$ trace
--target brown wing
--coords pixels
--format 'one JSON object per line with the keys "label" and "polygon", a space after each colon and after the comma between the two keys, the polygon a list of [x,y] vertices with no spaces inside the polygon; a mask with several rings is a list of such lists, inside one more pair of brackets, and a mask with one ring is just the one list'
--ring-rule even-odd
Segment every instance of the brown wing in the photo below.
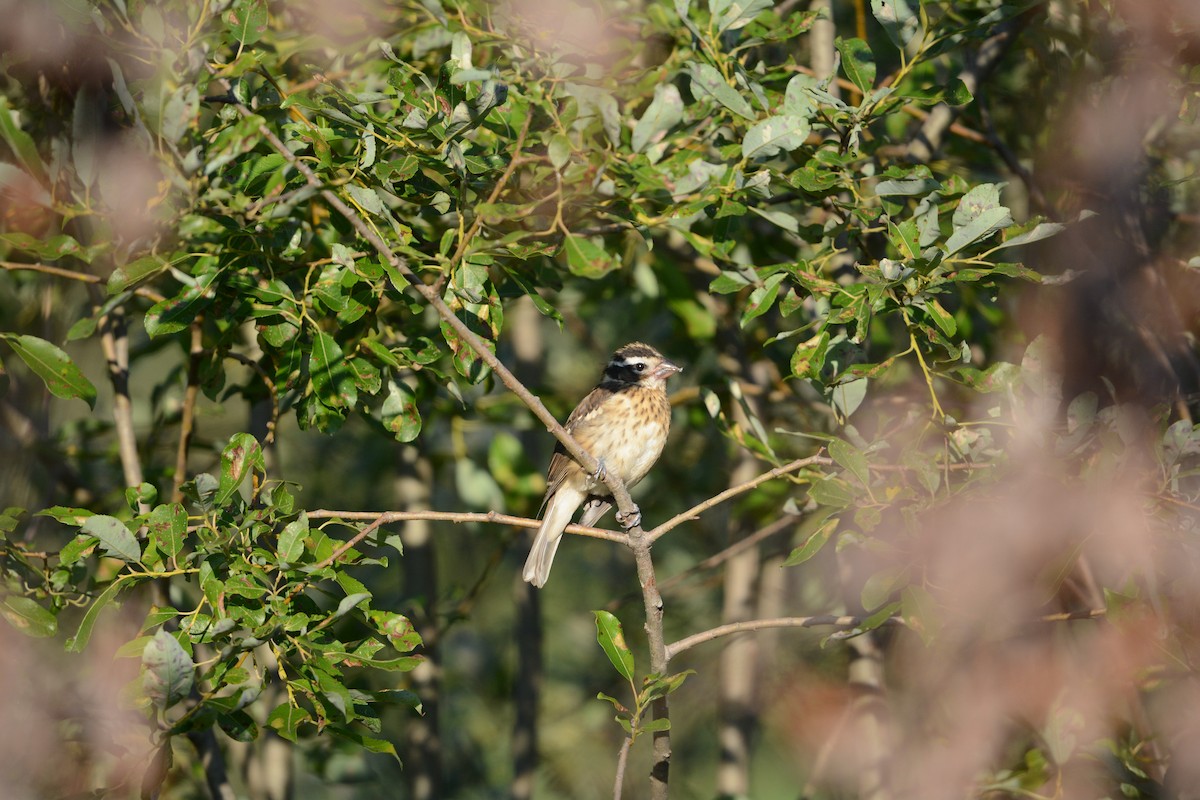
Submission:
{"label": "brown wing", "polygon": [[[573,434],[595,414],[606,400],[612,396],[615,391],[603,383],[594,389],[581,401],[568,418],[564,426],[568,432]],[[578,465],[561,444],[557,443],[547,474],[547,488],[543,506],[568,476],[573,468],[579,469]]]}

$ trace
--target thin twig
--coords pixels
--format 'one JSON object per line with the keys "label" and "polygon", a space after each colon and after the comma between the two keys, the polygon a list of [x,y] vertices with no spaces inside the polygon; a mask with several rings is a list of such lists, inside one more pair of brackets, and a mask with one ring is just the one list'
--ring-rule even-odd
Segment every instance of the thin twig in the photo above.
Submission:
{"label": "thin twig", "polygon": [[[848,615],[816,615],[805,617],[792,617],[754,620],[727,624],[694,634],[673,643],[667,647],[667,655],[671,658],[695,646],[729,635],[768,629],[797,627],[806,628],[831,626],[850,630],[863,624],[869,617]],[[1107,611],[1104,607],[1073,612],[1064,612],[1042,615],[1037,621],[1046,623],[1096,619],[1106,616]],[[905,620],[899,616],[886,618],[880,626],[907,626]]]}
{"label": "thin twig", "polygon": [[182,487],[186,480],[188,457],[192,435],[194,431],[195,411],[199,393],[199,373],[200,361],[204,353],[202,339],[203,319],[201,315],[191,324],[191,339],[188,358],[185,394],[181,412],[180,428],[173,481],[172,502],[181,503],[184,498]]}
{"label": "thin twig", "polygon": [[651,544],[659,538],[685,521],[693,519],[703,512],[733,497],[751,490],[770,480],[814,464],[830,464],[830,460],[818,454],[796,460],[768,471],[742,484],[730,488],[710,498],[675,516],[651,530],[648,535]]}
{"label": "thin twig", "polygon": [[228,351],[226,356],[242,363],[255,371],[268,391],[271,407],[271,414],[266,426],[266,433],[263,444],[268,446],[274,442],[279,415],[278,396],[275,383],[259,362],[235,351]]}
{"label": "thin twig", "polygon": [[[404,521],[423,520],[459,523],[491,523],[531,529],[540,527],[540,520],[504,514],[492,511],[486,512],[443,512],[426,510],[385,512],[369,511],[345,511],[321,509],[307,512],[308,519],[335,519],[354,521],[382,519],[381,524]],[[615,542],[628,546],[630,542],[628,535],[599,528],[570,524],[564,532]]]}
{"label": "thin twig", "polygon": [[667,592],[694,574],[712,569],[722,564],[740,553],[782,531],[799,524],[799,518],[789,514],[785,514],[759,530],[668,579],[661,584],[660,591]]}
{"label": "thin twig", "polygon": [[[39,263],[25,263],[6,261],[0,261],[0,268],[12,271],[32,271],[91,284],[99,284],[105,282],[102,278],[96,275]],[[165,299],[163,295],[146,287],[138,287],[133,290],[134,294],[159,303]]]}
{"label": "thin twig", "polygon": [[628,756],[632,742],[631,738],[627,736],[624,740],[619,751],[614,784],[613,796],[614,800],[621,800],[623,792],[623,784],[627,763]]}

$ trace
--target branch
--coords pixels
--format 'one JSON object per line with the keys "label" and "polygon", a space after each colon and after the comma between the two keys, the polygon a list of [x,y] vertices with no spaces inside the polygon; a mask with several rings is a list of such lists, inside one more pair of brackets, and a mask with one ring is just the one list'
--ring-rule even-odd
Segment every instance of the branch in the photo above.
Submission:
{"label": "branch", "polygon": [[[380,525],[400,521],[423,520],[463,523],[477,522],[482,523],[501,524],[530,529],[536,529],[541,525],[540,520],[504,514],[492,511],[486,512],[444,512],[424,510],[416,511],[377,512],[367,511],[345,511],[321,509],[307,512],[308,519],[372,520],[381,519]],[[629,546],[629,535],[598,528],[569,524],[564,532],[610,541]]]}
{"label": "branch", "polygon": [[632,739],[626,735],[619,751],[614,783],[613,796],[614,800],[621,800],[623,789],[623,784],[626,768],[628,755],[632,744]]}
{"label": "branch", "polygon": [[[817,616],[776,618],[732,623],[694,634],[671,644],[667,648],[668,657],[673,657],[695,646],[729,635],[768,629],[797,627],[806,628],[831,626],[847,629],[858,627],[870,617],[864,616],[815,615]],[[1102,608],[1056,613],[1040,616],[1036,621],[1048,623],[1068,621],[1097,619],[1106,616],[1107,610]],[[908,626],[903,617],[889,617],[882,622],[884,626]]]}
{"label": "branch", "polygon": [[[466,325],[444,302],[435,288],[425,284],[404,259],[398,256],[370,226],[314,173],[310,167],[290,150],[264,122],[258,123],[258,131],[268,144],[304,177],[308,184],[316,188],[323,199],[349,222],[356,232],[376,250],[392,267],[396,269],[470,348],[534,414],[587,472],[594,474],[600,472],[597,460],[582,448],[540,401],[497,358],[485,342]],[[611,471],[604,476],[604,482],[609,488],[622,515],[636,517],[636,507],[621,479]],[[228,101],[243,118],[250,119],[257,117],[244,103],[236,100],[230,88]],[[216,76],[219,81],[228,85],[223,78]]]}
{"label": "branch", "polygon": [[[30,271],[62,277],[91,284],[99,284],[105,282],[102,278],[96,275],[76,271],[50,265],[35,263],[25,263],[6,261],[0,261],[0,268],[12,271]],[[146,287],[138,287],[133,290],[134,294],[156,302],[160,302],[166,298],[157,292]]]}
{"label": "branch", "polygon": [[818,454],[809,457],[798,459],[762,474],[747,482],[730,488],[710,498],[675,516],[651,530],[647,535],[652,543],[683,522],[695,518],[701,513],[733,497],[751,490],[764,483],[775,478],[798,470],[813,464],[831,464],[831,460]]}
{"label": "branch", "polygon": [[185,394],[181,412],[179,437],[173,481],[172,502],[181,503],[184,498],[182,487],[186,479],[188,454],[194,428],[195,410],[199,392],[199,364],[203,354],[202,335],[202,317],[198,317],[191,325],[191,340],[188,357]]}
{"label": "branch", "polygon": [[266,425],[266,434],[262,445],[268,446],[274,443],[279,416],[279,408],[277,388],[274,381],[267,373],[261,364],[257,361],[234,351],[229,351],[225,355],[253,369],[262,381],[268,392],[271,405],[271,415]]}
{"label": "branch", "polygon": [[[1022,29],[1028,24],[1030,16],[1028,12],[998,25],[993,34],[981,44],[977,52],[970,57],[967,65],[958,76],[973,96],[977,93],[979,85],[989,76],[1009,49]],[[946,132],[952,125],[960,112],[944,102],[933,108],[915,137],[909,142],[908,154],[914,161],[922,163],[928,162],[940,147]]]}
{"label": "branch", "polygon": [[[651,551],[654,539],[650,532],[645,531],[638,525],[629,532],[630,547],[634,554],[637,573],[642,591],[645,613],[645,628],[650,659],[650,672],[662,676],[667,675],[670,657],[665,641],[663,622],[663,602],[657,586]],[[653,732],[653,759],[650,777],[650,795],[653,800],[667,800],[671,749],[669,724],[664,728]],[[655,699],[651,705],[654,721],[664,720],[669,723],[669,709],[667,696]]]}

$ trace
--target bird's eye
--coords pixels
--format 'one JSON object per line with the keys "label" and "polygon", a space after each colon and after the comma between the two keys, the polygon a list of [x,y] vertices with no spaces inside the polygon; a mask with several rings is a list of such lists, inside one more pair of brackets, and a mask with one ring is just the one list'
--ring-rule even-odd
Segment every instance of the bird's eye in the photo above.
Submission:
{"label": "bird's eye", "polygon": [[638,362],[633,365],[634,369],[638,372],[643,372],[647,365],[643,362]]}

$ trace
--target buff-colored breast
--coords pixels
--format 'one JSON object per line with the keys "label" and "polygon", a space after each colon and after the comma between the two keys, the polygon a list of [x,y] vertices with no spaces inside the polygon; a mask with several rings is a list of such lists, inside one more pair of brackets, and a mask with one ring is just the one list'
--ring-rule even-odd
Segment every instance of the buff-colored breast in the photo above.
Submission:
{"label": "buff-colored breast", "polygon": [[[603,415],[595,415],[583,421],[576,429],[575,435],[583,446],[595,456],[602,459],[610,473],[618,475],[630,487],[642,479],[660,456],[669,433],[670,407],[664,392],[645,389],[636,389],[617,393],[606,402]],[[603,485],[589,477],[585,486],[586,490],[605,493]]]}

